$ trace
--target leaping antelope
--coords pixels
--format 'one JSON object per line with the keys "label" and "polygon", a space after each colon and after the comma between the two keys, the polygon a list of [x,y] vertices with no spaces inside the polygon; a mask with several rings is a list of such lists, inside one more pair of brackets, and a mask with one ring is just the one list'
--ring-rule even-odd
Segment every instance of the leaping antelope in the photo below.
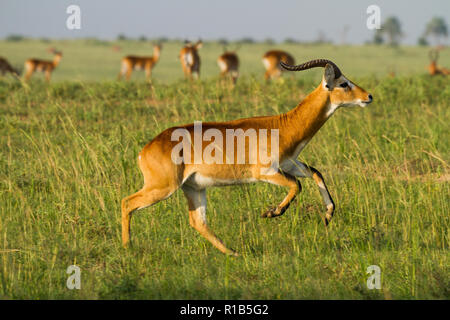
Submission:
{"label": "leaping antelope", "polygon": [[49,61],[31,58],[33,59],[27,59],[24,65],[25,69],[25,81],[29,80],[33,73],[36,71],[44,72],[46,80],[49,82],[53,71],[59,64],[62,57],[62,52],[52,49],[49,51],[55,55],[53,61]]}
{"label": "leaping antelope", "polygon": [[[183,191],[188,201],[190,225],[222,252],[226,254],[237,255],[234,251],[226,247],[223,243],[209,228],[206,221],[206,187],[232,185],[262,181],[290,188],[289,192],[280,204],[264,213],[261,217],[277,217],[284,213],[301,189],[298,178],[311,177],[318,186],[327,210],[324,219],[326,225],[331,221],[335,207],[320,171],[297,160],[298,155],[317,132],[340,106],[357,105],[364,107],[372,102],[372,95],[345,77],[334,63],[325,59],[317,59],[295,66],[281,63],[283,68],[290,71],[299,71],[319,67],[325,68],[321,84],[292,110],[280,115],[248,118],[224,122],[210,122],[202,124],[202,128],[206,130],[203,140],[196,128],[196,123],[166,129],[144,147],[138,157],[138,165],[144,177],[144,186],[140,191],[127,197],[122,200],[122,240],[124,247],[128,245],[130,238],[130,221],[133,212],[151,206],[173,194],[180,187]],[[194,142],[179,150],[180,130],[186,134],[188,140]],[[229,130],[233,130],[232,143],[223,145],[218,137],[227,135],[228,140]],[[245,140],[250,131],[258,135],[250,146],[245,144]],[[257,155],[264,149],[271,153],[267,161],[261,161]],[[261,138],[264,132],[270,136],[264,136],[272,141],[270,146],[265,146]],[[238,162],[238,156],[245,159],[254,158],[255,162],[250,161]],[[174,150],[183,156],[183,160],[174,157]],[[278,145],[273,146],[272,143],[278,135]],[[244,147],[238,140],[244,140]],[[239,142],[234,145],[234,138]]]}
{"label": "leaping antelope", "polygon": [[293,57],[288,53],[280,50],[272,50],[265,53],[262,59],[266,71],[264,76],[266,80],[270,79],[274,79],[280,77],[283,70],[280,66],[280,61],[290,65],[294,65],[295,61]]}
{"label": "leaping antelope", "polygon": [[439,57],[439,50],[435,49],[436,50],[430,50],[429,53],[430,63],[428,67],[429,74],[432,75],[449,75],[450,73],[450,69],[444,68],[445,67],[440,67],[437,65],[437,61]]}
{"label": "leaping antelope", "polygon": [[18,77],[20,75],[19,71],[12,67],[9,63],[5,58],[0,57],[0,71],[3,77],[5,74],[6,73],[10,73]]}
{"label": "leaping antelope", "polygon": [[162,48],[162,45],[158,44],[153,47],[153,56],[132,56],[132,55],[122,58],[121,65],[121,69],[118,76],[118,80],[120,80],[122,76],[126,76],[126,80],[130,79],[132,71],[135,70],[145,70],[146,78],[147,81],[150,81],[151,75],[152,70],[156,64],[159,60],[160,56],[160,52]]}
{"label": "leaping antelope", "polygon": [[238,68],[239,70],[239,60],[237,54],[234,52],[229,51],[225,51],[217,60],[218,65],[221,71],[220,75],[221,77],[225,77],[226,75],[230,75],[233,82],[235,84],[239,75]]}
{"label": "leaping antelope", "polygon": [[190,43],[192,42],[187,41],[185,45],[181,50],[179,56],[182,66],[185,77],[190,79],[193,78],[198,79],[200,71],[200,58],[198,54],[198,50],[202,47],[202,41],[200,40],[195,44]]}

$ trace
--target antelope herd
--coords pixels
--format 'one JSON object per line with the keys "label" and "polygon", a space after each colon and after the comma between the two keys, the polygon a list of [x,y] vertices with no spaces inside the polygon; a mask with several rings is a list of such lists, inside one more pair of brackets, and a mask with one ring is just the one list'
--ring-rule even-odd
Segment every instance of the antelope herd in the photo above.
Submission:
{"label": "antelope herd", "polygon": [[179,57],[185,77],[190,79],[193,78],[198,79],[200,75],[200,57],[197,51],[202,47],[203,43],[200,39],[197,43],[193,44],[187,40],[185,45],[180,52]]}
{"label": "antelope herd", "polygon": [[264,76],[266,80],[268,79],[272,79],[280,77],[283,70],[280,65],[280,61],[281,62],[291,65],[295,65],[295,61],[293,57],[288,53],[283,51],[277,50],[273,50],[265,53],[262,59],[266,72]]}
{"label": "antelope herd", "polygon": [[4,76],[6,73],[10,73],[15,76],[20,76],[20,74],[18,70],[12,67],[8,61],[4,58],[0,57],[0,71]]}
{"label": "antelope herd", "polygon": [[51,61],[43,60],[34,58],[26,60],[24,67],[25,67],[25,75],[24,77],[26,81],[29,80],[33,73],[37,71],[43,72],[47,81],[50,82],[51,75],[54,70],[59,64],[61,60],[62,56],[62,52],[58,51],[54,49],[50,49],[50,52],[54,54],[54,59]]}
{"label": "antelope herd", "polygon": [[153,56],[146,57],[136,56],[127,56],[122,59],[121,64],[121,69],[118,78],[120,80],[122,76],[125,76],[128,81],[133,70],[145,70],[146,78],[148,82],[151,77],[151,72],[154,67],[159,59],[162,46],[158,44],[154,46],[153,52]]}
{"label": "antelope herd", "polygon": [[239,59],[236,53],[234,52],[229,51],[225,51],[217,60],[217,62],[221,72],[220,75],[222,77],[229,75],[235,84],[239,75]]}
{"label": "antelope herd", "polygon": [[[138,70],[145,71],[145,76],[147,81],[151,81],[152,73],[153,69],[160,59],[162,48],[162,44],[155,44],[153,47],[153,56],[143,56],[129,55],[122,58],[118,79],[119,81],[123,77],[127,80],[129,80],[133,71]],[[198,79],[200,76],[200,71],[201,61],[199,51],[203,44],[201,40],[194,43],[186,40],[184,45],[180,51],[178,57],[180,61],[183,73],[187,79]],[[265,69],[264,78],[267,80],[279,78],[284,70],[281,66],[281,62],[290,65],[295,65],[295,60],[292,55],[287,52],[279,50],[268,50],[262,57],[262,63]],[[27,59],[24,65],[25,72],[24,79],[27,82],[36,71],[43,72],[46,80],[49,82],[52,74],[59,64],[62,58],[62,52],[52,48],[48,50],[54,55],[53,60],[44,60],[33,58]],[[239,76],[240,61],[236,51],[225,50],[217,59],[217,64],[220,70],[220,78],[229,77],[235,85]],[[430,62],[428,66],[428,71],[430,75],[450,75],[450,69],[438,65],[439,51],[443,49],[440,47],[429,51],[429,56]],[[17,68],[12,67],[10,63],[4,58],[0,57],[0,73],[3,75],[9,73],[16,77],[20,76],[21,71]],[[387,73],[389,77],[395,77],[395,72],[391,71]],[[122,49],[117,46],[113,46],[113,50],[117,52]]]}

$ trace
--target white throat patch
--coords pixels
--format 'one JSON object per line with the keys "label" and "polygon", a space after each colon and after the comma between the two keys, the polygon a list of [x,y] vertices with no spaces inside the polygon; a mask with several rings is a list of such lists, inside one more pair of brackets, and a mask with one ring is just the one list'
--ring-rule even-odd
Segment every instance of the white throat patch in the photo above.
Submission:
{"label": "white throat patch", "polygon": [[327,111],[326,116],[329,117],[341,106],[339,105],[330,103],[330,104]]}

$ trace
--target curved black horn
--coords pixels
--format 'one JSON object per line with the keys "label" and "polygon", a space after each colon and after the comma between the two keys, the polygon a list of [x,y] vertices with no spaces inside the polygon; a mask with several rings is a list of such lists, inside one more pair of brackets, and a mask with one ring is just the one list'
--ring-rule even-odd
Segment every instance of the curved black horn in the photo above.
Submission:
{"label": "curved black horn", "polygon": [[430,60],[436,62],[439,57],[439,51],[436,49],[431,49],[429,52],[429,54]]}
{"label": "curved black horn", "polygon": [[337,66],[336,64],[329,60],[325,59],[316,59],[297,65],[293,66],[280,61],[280,65],[285,69],[289,71],[300,71],[309,69],[317,67],[324,67],[328,64],[329,64],[333,67],[336,79],[340,77],[342,74],[340,70]]}
{"label": "curved black horn", "polygon": [[431,61],[435,60],[433,56],[433,50],[430,50],[428,54],[429,56],[429,58]]}

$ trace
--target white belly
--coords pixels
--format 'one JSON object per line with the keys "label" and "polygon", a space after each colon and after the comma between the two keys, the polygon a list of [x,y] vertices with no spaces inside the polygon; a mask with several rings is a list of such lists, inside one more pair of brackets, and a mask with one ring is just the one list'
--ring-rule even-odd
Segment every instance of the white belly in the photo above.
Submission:
{"label": "white belly", "polygon": [[198,173],[194,173],[186,179],[185,184],[195,189],[203,189],[209,187],[216,186],[220,186],[233,185],[249,183],[256,182],[257,180],[253,178],[233,179],[220,179],[204,176]]}

